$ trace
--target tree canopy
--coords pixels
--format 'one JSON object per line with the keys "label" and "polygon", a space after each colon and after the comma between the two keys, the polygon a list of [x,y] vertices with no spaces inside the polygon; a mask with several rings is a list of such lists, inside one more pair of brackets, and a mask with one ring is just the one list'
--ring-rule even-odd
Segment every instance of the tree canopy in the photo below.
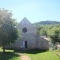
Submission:
{"label": "tree canopy", "polygon": [[5,47],[6,45],[10,45],[11,43],[15,42],[16,38],[17,40],[18,34],[18,30],[16,26],[17,26],[15,19],[12,18],[12,13],[8,10],[4,9],[0,9],[0,43],[2,47],[3,45],[3,51],[5,51]]}
{"label": "tree canopy", "polygon": [[56,24],[44,25],[41,24],[36,26],[38,31],[40,35],[43,35],[51,38],[51,40],[53,43],[58,42],[60,42],[60,24]]}

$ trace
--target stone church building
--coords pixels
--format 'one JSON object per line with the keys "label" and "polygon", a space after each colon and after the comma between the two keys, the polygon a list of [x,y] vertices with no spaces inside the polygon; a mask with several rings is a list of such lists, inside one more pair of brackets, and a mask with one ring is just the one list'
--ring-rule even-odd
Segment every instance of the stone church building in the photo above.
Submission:
{"label": "stone church building", "polygon": [[17,49],[33,49],[37,48],[42,49],[48,49],[49,48],[49,44],[48,40],[47,40],[43,38],[39,35],[37,34],[37,30],[35,26],[26,18],[22,18],[24,19],[18,24],[17,28],[19,29],[20,33],[18,33],[22,36],[16,40],[15,43],[10,46],[11,47]]}

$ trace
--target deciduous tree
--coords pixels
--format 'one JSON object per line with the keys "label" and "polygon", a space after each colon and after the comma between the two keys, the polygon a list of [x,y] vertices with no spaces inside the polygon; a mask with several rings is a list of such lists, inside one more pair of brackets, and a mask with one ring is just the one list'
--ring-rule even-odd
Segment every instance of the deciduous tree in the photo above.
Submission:
{"label": "deciduous tree", "polygon": [[17,39],[18,35],[18,30],[16,26],[17,26],[16,21],[15,23],[15,19],[12,18],[12,13],[8,10],[4,9],[0,9],[0,43],[3,48],[3,52],[5,52],[5,46],[9,45],[15,41]]}

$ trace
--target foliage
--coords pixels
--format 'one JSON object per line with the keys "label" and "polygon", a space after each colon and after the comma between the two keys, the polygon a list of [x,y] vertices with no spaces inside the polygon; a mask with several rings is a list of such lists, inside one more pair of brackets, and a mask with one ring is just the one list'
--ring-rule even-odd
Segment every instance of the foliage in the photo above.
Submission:
{"label": "foliage", "polygon": [[4,9],[0,9],[0,43],[2,47],[3,45],[3,50],[4,50],[6,45],[10,45],[12,43],[17,39],[18,35],[18,31],[16,26],[17,26],[16,22],[14,21],[16,20],[12,18],[12,13],[9,11]]}
{"label": "foliage", "polygon": [[54,24],[47,25],[43,25],[39,24],[41,25],[36,25],[37,28],[38,26],[37,31],[39,31],[39,34],[42,35],[49,37],[50,37],[53,43],[58,42],[60,42],[60,24],[56,24],[52,25]]}

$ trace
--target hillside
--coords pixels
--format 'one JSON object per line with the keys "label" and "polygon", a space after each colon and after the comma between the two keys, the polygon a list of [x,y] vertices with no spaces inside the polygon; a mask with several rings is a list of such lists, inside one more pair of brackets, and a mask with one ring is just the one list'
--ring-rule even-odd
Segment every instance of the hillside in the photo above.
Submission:
{"label": "hillside", "polygon": [[40,21],[42,22],[38,22],[34,23],[34,25],[41,24],[45,25],[56,24],[60,24],[60,22],[56,21]]}

